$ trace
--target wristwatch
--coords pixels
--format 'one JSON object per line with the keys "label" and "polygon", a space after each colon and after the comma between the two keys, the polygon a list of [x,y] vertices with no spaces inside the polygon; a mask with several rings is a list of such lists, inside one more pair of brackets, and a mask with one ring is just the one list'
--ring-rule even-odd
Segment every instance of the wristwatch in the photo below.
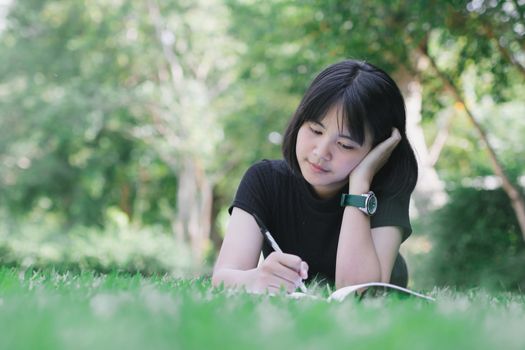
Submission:
{"label": "wristwatch", "polygon": [[350,194],[342,194],[340,206],[352,206],[356,207],[364,213],[369,216],[373,215],[376,212],[378,203],[377,202],[377,198],[374,193],[371,191],[365,194],[356,195]]}

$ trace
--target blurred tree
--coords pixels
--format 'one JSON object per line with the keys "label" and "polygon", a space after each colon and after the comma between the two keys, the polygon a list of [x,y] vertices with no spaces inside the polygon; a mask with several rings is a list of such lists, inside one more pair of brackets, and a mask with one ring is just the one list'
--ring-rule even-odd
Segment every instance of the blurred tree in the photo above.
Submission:
{"label": "blurred tree", "polygon": [[[122,14],[120,9],[108,8],[106,22],[101,21],[101,9],[94,7],[86,8],[80,3],[24,1],[13,3],[6,29],[2,36],[2,62],[0,70],[2,78],[2,127],[2,188],[8,207],[25,213],[36,207],[64,214],[68,225],[75,223],[103,225],[104,209],[111,205],[119,205],[130,214],[128,203],[132,196],[133,171],[129,171],[134,143],[122,126],[129,126],[132,119],[125,102],[130,99],[118,82],[126,76],[125,67],[117,57],[122,45],[116,40],[104,42],[114,28],[116,19]],[[121,193],[128,193],[127,199],[121,200]],[[115,169],[117,163],[122,165]]]}
{"label": "blurred tree", "polygon": [[[409,134],[419,155],[422,168],[418,189],[417,207],[424,212],[433,206],[430,197],[439,202],[444,190],[433,165],[447,181],[491,174],[489,157],[478,149],[482,142],[494,149],[490,154],[501,166],[502,179],[509,170],[508,184],[516,189],[510,197],[520,199],[520,192],[514,185],[524,166],[517,160],[523,153],[518,117],[523,110],[523,5],[518,1],[395,1],[373,0],[367,2],[278,0],[257,2],[235,0],[159,1],[76,2],[26,0],[13,2],[0,43],[0,195],[10,214],[52,213],[68,222],[104,225],[110,207],[118,207],[132,222],[166,224],[184,240],[190,240],[198,257],[203,251],[215,217],[230,200],[242,172],[258,158],[279,157],[281,132],[314,74],[335,61],[349,57],[369,60],[394,75],[406,97]],[[489,135],[472,133],[465,121],[467,116]],[[435,140],[428,149],[424,139]]]}
{"label": "blurred tree", "polygon": [[[451,1],[451,5],[444,8],[446,26],[436,29],[431,35],[435,41],[433,48],[429,46],[429,37],[419,42],[419,50],[428,60],[433,70],[455,101],[459,108],[468,118],[476,130],[481,143],[485,148],[493,171],[501,181],[502,187],[509,199],[519,224],[523,239],[525,240],[525,201],[521,189],[516,185],[517,177],[511,178],[497,153],[479,113],[475,112],[475,106],[480,104],[482,98],[489,98],[496,102],[519,98],[523,91],[515,95],[515,85],[522,86],[524,79],[524,44],[525,29],[523,19],[523,9],[525,5],[514,1],[471,1],[464,9],[461,2]],[[449,49],[447,53],[444,48]]]}
{"label": "blurred tree", "polygon": [[228,13],[220,1],[151,1],[136,3],[130,1],[108,2],[27,1],[14,2],[7,18],[7,26],[1,37],[0,88],[2,115],[0,122],[2,149],[1,155],[2,195],[9,209],[27,213],[37,208],[64,214],[68,223],[103,224],[107,209],[115,205],[131,219],[137,212],[143,221],[152,222],[151,212],[161,213],[181,239],[192,243],[197,262],[201,260],[210,228],[213,184],[226,170],[217,163],[213,154],[219,150],[223,132],[216,118],[223,112],[217,110],[221,95],[234,78],[232,67],[235,62],[235,44],[226,34]]}
{"label": "blurred tree", "polygon": [[[255,4],[229,0],[236,20],[240,40],[251,44],[245,55],[247,62],[258,62],[246,67],[244,78],[255,79],[253,66],[263,65],[265,74],[274,75],[282,82],[284,75],[296,85],[277,87],[285,93],[295,93],[321,67],[347,57],[365,59],[384,68],[395,76],[406,98],[407,108],[407,127],[420,159],[421,175],[415,195],[416,206],[424,212],[434,207],[432,197],[439,204],[443,203],[443,188],[433,168],[454,122],[466,111],[478,132],[473,141],[485,143],[493,170],[502,180],[518,218],[525,217],[525,209],[519,189],[513,184],[517,178],[509,179],[482,126],[473,115],[462,95],[471,88],[464,83],[473,74],[480,74],[484,79],[475,79],[476,103],[483,98],[494,95],[496,103],[518,99],[522,79],[515,77],[514,71],[521,71],[523,52],[523,5],[515,1],[470,2],[450,1],[435,2],[424,0],[408,2],[379,0],[363,2],[333,1],[312,1],[297,3],[285,0]],[[427,150],[422,123],[431,129],[434,142]],[[450,69],[444,72],[436,62],[437,55]],[[480,29],[488,40],[479,40]],[[490,89],[483,83],[490,80]],[[262,28],[272,28],[264,34]],[[525,236],[525,225],[521,229]]]}
{"label": "blurred tree", "polygon": [[177,214],[174,229],[183,239],[191,242],[197,260],[201,262],[212,227],[213,189],[218,179],[223,177],[228,168],[225,163],[217,162],[215,154],[221,151],[224,134],[217,118],[225,111],[218,112],[219,98],[235,78],[232,68],[236,61],[235,42],[227,36],[228,13],[221,1],[211,0],[174,4],[170,2],[157,2],[150,0],[147,4],[147,12],[154,29],[157,44],[161,49],[162,61],[158,67],[161,91],[157,99],[149,108],[149,112],[153,118],[153,125],[164,141],[156,147],[165,160],[179,177],[179,183],[177,195]]}

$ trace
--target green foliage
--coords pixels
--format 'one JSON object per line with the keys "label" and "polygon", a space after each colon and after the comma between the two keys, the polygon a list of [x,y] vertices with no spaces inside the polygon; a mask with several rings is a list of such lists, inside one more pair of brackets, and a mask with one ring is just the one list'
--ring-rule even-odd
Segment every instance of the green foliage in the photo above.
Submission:
{"label": "green foliage", "polygon": [[107,273],[112,272],[123,272],[140,273],[144,275],[159,274],[170,274],[182,276],[191,273],[193,263],[189,247],[167,234],[160,226],[138,229],[128,224],[126,215],[117,210],[112,210],[110,218],[111,224],[104,230],[76,226],[65,234],[61,232],[59,226],[53,229],[49,223],[44,225],[33,224],[17,225],[16,229],[10,232],[4,230],[0,231],[0,266],[15,266],[27,269],[33,269],[52,268],[58,271],[90,271]]}
{"label": "green foliage", "polygon": [[446,20],[446,26],[441,34],[441,42],[447,47],[454,46],[459,58],[451,62],[450,76],[460,78],[462,73],[470,67],[475,66],[479,75],[489,77],[493,81],[477,85],[476,90],[479,96],[489,95],[498,102],[505,101],[513,98],[506,89],[523,80],[523,74],[516,74],[519,63],[517,58],[523,54],[523,19],[524,5],[515,1],[473,1],[465,5],[463,1],[451,0]]}
{"label": "green foliage", "polygon": [[[131,1],[105,2],[68,2],[48,0],[13,2],[5,21],[7,26],[0,34],[0,106],[2,113],[0,120],[0,204],[16,219],[23,220],[34,213],[59,216],[66,227],[76,225],[104,227],[107,223],[108,210],[116,206],[138,224],[162,224],[170,228],[175,216],[177,185],[181,154],[195,156],[203,163],[207,176],[215,159],[213,153],[223,131],[215,122],[218,113],[214,106],[230,80],[234,48],[223,30],[227,17],[220,2],[205,1],[201,3],[167,2],[135,3]],[[178,62],[168,62],[161,43],[167,43],[178,58]],[[157,5],[160,19],[152,14]],[[181,69],[181,79],[173,71]]]}
{"label": "green foliage", "polygon": [[429,257],[425,259],[425,266],[417,267],[425,271],[427,285],[448,285],[464,287],[485,286],[501,289],[523,289],[525,285],[525,245],[521,236],[517,221],[510,206],[509,200],[503,190],[482,190],[460,187],[450,191],[450,201],[446,206],[434,213],[425,221],[428,226],[427,231],[432,243],[432,250]]}
{"label": "green foliage", "polygon": [[[107,207],[118,206],[131,217],[136,213],[135,207],[144,207],[158,199],[147,198],[141,188],[144,182],[144,173],[151,177],[149,170],[164,166],[157,156],[147,148],[142,140],[133,137],[129,130],[134,126],[135,118],[133,106],[128,104],[133,94],[129,80],[142,78],[144,70],[138,74],[130,69],[130,56],[136,54],[129,40],[118,40],[125,28],[120,20],[133,12],[129,6],[57,2],[53,1],[26,1],[13,3],[0,43],[2,84],[0,85],[2,114],[0,121],[0,138],[4,144],[1,153],[0,172],[3,180],[0,192],[2,203],[14,216],[24,216],[35,211],[58,214],[66,226],[71,224],[104,226]],[[166,177],[174,183],[174,174],[164,174],[154,180],[164,183]],[[148,204],[134,206],[139,200]],[[169,192],[164,189],[153,196]]]}
{"label": "green foliage", "polygon": [[[0,216],[12,236],[18,235],[23,222],[39,220],[53,228],[56,237],[77,235],[97,237],[90,227],[97,227],[112,240],[127,239],[111,227],[114,216],[125,214],[134,227],[161,225],[161,233],[173,228],[182,155],[194,157],[213,187],[213,212],[224,214],[244,170],[258,159],[280,157],[279,137],[311,78],[325,66],[343,58],[365,59],[382,67],[390,73],[417,76],[423,87],[423,122],[428,142],[433,139],[440,127],[441,115],[452,115],[451,134],[436,166],[441,177],[451,185],[468,178],[492,174],[490,163],[476,133],[429,64],[417,66],[415,57],[425,48],[449,79],[457,84],[471,108],[486,130],[512,180],[524,174],[523,108],[524,84],[518,66],[523,63],[523,8],[518,1],[373,1],[310,0],[299,2],[284,0],[262,1],[231,0],[169,1],[92,1],[27,0],[13,1],[0,40]],[[80,252],[86,268],[142,270],[146,263],[124,262],[102,248],[105,264]],[[0,250],[5,263],[19,264],[27,253],[44,266],[49,262],[41,254],[16,249],[5,241]],[[59,251],[68,266],[80,266],[74,255],[66,253],[56,246],[48,251]],[[34,227],[20,237],[49,246],[39,238],[39,229]],[[152,252],[138,254],[155,271],[165,263],[150,259]],[[489,234],[495,230],[478,226],[480,234],[499,239]],[[157,5],[161,18],[155,20],[151,9]],[[166,50],[173,51],[175,64],[167,59]],[[502,216],[510,218],[512,212],[508,206]],[[485,225],[498,221],[485,219]]]}
{"label": "green foliage", "polygon": [[[525,119],[521,118],[525,110],[525,105],[517,100],[505,103],[495,104],[488,98],[473,107],[479,122],[484,129],[488,131],[489,139],[501,163],[511,179],[515,181],[525,173],[524,164],[520,160],[525,158],[525,145],[522,140],[525,133]],[[436,167],[443,179],[450,184],[459,184],[466,179],[492,175],[493,171],[485,146],[481,143],[475,129],[471,127],[471,123],[461,111],[451,111],[451,127],[446,146],[443,150]],[[516,88],[517,95],[521,88]]]}
{"label": "green foliage", "polygon": [[465,349],[522,349],[525,343],[521,330],[525,313],[525,301],[522,294],[489,294],[482,290],[458,292],[445,289],[432,291],[438,301],[429,303],[420,299],[399,299],[394,296],[364,299],[360,302],[354,297],[342,303],[331,303],[321,300],[294,300],[281,295],[256,295],[211,288],[209,279],[201,278],[188,280],[162,276],[143,277],[135,274],[59,273],[52,270],[30,271],[2,268],[0,272],[0,347],[8,349],[142,349],[203,349],[208,348],[249,349],[304,349],[306,345],[318,349],[374,349],[378,348],[399,349],[413,348],[422,349],[460,348]]}

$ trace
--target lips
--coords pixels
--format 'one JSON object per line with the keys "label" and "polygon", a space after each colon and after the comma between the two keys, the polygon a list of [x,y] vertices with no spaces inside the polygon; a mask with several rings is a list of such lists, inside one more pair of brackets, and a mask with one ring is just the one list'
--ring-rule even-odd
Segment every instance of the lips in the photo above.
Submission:
{"label": "lips", "polygon": [[309,161],[307,161],[310,166],[311,170],[317,173],[326,173],[330,171],[320,166]]}

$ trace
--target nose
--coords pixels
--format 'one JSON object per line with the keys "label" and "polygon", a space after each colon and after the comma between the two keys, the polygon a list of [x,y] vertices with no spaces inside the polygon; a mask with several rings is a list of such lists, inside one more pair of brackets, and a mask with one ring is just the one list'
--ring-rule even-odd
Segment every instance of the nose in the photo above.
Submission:
{"label": "nose", "polygon": [[328,139],[324,138],[320,140],[319,141],[316,145],[313,152],[315,156],[319,158],[319,160],[327,161],[331,160],[331,154],[330,143]]}

